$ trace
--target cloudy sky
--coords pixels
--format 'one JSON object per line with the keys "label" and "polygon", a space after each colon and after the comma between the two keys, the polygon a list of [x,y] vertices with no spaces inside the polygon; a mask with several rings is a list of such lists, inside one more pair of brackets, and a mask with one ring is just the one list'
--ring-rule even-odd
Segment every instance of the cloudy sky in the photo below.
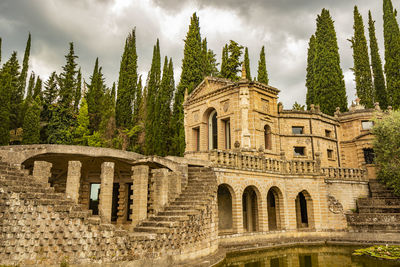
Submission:
{"label": "cloudy sky", "polygon": [[[252,76],[256,75],[259,52],[262,46],[266,46],[267,67],[271,85],[281,90],[280,99],[286,108],[290,108],[295,101],[305,103],[305,75],[308,41],[310,37],[315,31],[315,20],[322,8],[328,8],[334,20],[338,38],[342,69],[344,73],[349,101],[355,99],[354,78],[350,69],[353,65],[352,60],[352,51],[348,40],[353,34],[353,8],[357,3],[366,23],[368,10],[372,11],[376,24],[381,56],[383,56],[382,15],[382,0],[255,0],[251,1],[237,0],[0,0],[0,36],[3,40],[2,51],[2,62],[6,60],[14,50],[18,52],[21,60],[29,31],[32,35],[32,45],[30,61],[30,69],[45,79],[54,69],[59,73],[65,62],[64,56],[68,51],[68,42],[74,42],[79,64],[87,81],[93,69],[95,58],[99,57],[108,86],[118,79],[119,65],[126,36],[132,28],[136,27],[139,62],[139,72],[145,76],[150,67],[153,46],[157,38],[160,38],[161,53],[174,59],[176,83],[179,79],[185,35],[193,12],[199,14],[202,38],[207,37],[209,48],[213,49],[220,61],[222,46],[231,39],[249,48]],[[398,0],[393,0],[394,6],[400,8]]]}

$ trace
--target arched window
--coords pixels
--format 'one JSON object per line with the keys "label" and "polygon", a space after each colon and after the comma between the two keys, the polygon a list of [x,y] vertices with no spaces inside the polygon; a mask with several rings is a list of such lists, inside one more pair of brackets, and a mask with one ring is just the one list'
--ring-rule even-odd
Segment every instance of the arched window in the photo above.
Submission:
{"label": "arched window", "polygon": [[214,110],[210,113],[209,120],[209,148],[210,150],[219,148],[218,147],[218,138],[217,119],[217,114],[216,110]]}
{"label": "arched window", "polygon": [[264,128],[264,139],[265,149],[270,150],[272,146],[271,145],[271,129],[269,125],[265,125]]}
{"label": "arched window", "polygon": [[242,197],[242,200],[243,223],[244,230],[247,232],[254,232],[258,231],[258,202],[257,195],[254,189],[250,186],[244,190]]}
{"label": "arched window", "polygon": [[232,217],[232,196],[229,189],[227,185],[223,184],[218,186],[217,196],[218,208],[219,230],[229,230],[233,228]]}

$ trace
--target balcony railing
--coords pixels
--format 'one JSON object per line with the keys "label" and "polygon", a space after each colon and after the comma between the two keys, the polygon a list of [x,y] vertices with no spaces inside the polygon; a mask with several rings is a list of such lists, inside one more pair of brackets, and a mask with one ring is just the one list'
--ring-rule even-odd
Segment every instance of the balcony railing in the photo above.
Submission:
{"label": "balcony railing", "polygon": [[364,169],[346,168],[342,168],[331,167],[327,168],[323,168],[321,169],[323,173],[327,178],[328,179],[346,180],[357,181],[366,181],[367,179],[366,170]]}

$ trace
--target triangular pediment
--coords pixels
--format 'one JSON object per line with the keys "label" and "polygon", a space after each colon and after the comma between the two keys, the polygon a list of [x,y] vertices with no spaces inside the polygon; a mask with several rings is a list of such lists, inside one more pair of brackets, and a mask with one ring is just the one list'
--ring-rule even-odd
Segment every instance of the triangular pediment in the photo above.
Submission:
{"label": "triangular pediment", "polygon": [[188,97],[186,101],[191,101],[202,97],[210,94],[223,87],[233,84],[230,80],[221,78],[211,77],[206,77],[193,91]]}

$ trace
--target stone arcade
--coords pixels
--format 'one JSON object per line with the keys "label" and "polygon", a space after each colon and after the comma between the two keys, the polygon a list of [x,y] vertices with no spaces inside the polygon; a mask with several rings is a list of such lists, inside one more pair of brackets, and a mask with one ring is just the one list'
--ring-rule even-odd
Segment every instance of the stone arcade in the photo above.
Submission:
{"label": "stone arcade", "polygon": [[344,241],[395,242],[400,236],[396,230],[381,236],[363,230],[362,225],[350,212],[356,209],[356,199],[369,196],[369,180],[375,179],[372,144],[371,119],[380,108],[365,109],[357,103],[352,105],[349,112],[342,113],[338,109],[334,116],[322,114],[317,106],[312,106],[310,111],[285,110],[277,101],[279,92],[276,88],[242,78],[236,83],[220,78],[207,77],[190,95],[185,96],[184,104],[186,144],[185,158],[148,156],[113,149],[55,145],[6,146],[0,149],[0,264],[57,264],[63,259],[73,263],[99,263],[129,261],[136,265],[147,264],[170,265],[217,253],[218,247],[233,248],[239,244],[257,244],[335,240]]}

